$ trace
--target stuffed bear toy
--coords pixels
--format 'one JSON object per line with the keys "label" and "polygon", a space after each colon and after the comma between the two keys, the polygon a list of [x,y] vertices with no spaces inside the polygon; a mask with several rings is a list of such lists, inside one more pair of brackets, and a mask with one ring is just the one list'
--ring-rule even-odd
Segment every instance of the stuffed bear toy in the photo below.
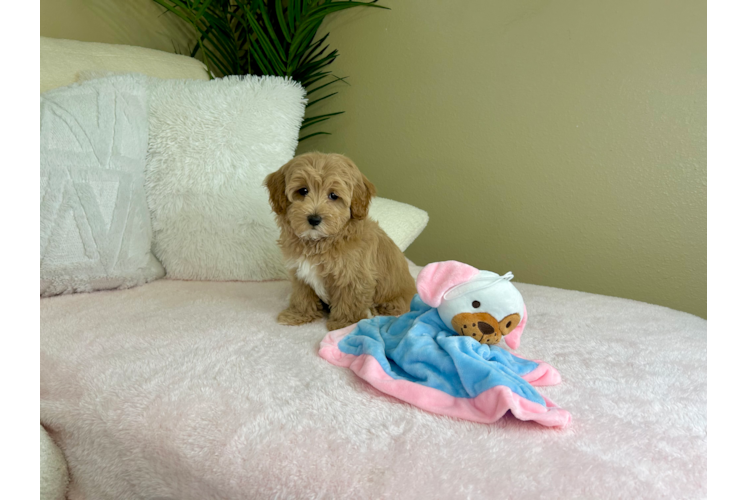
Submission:
{"label": "stuffed bear toy", "polygon": [[509,410],[519,420],[532,420],[549,427],[563,427],[571,421],[570,414],[539,393],[535,387],[558,384],[561,380],[559,373],[546,363],[517,356],[497,344],[504,338],[510,349],[516,349],[527,321],[527,313],[522,296],[510,282],[513,274],[500,275],[454,261],[431,263],[423,268],[416,281],[418,294],[413,297],[409,312],[399,316],[377,316],[329,333],[321,342],[319,355],[331,363],[351,370],[378,390],[433,413],[485,423],[495,422]]}
{"label": "stuffed bear toy", "polygon": [[439,315],[445,325],[461,335],[471,337],[483,344],[498,344],[503,337],[510,348],[515,349],[519,347],[519,341],[527,319],[526,308],[521,294],[510,281],[513,277],[512,272],[501,276],[493,272],[479,270],[466,264],[455,261],[435,262],[424,267],[417,278],[417,290],[422,300],[428,305],[437,309]]}

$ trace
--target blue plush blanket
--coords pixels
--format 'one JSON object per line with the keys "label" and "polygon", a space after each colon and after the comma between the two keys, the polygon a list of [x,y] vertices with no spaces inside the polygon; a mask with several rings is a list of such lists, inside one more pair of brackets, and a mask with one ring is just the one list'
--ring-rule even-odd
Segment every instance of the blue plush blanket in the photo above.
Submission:
{"label": "blue plush blanket", "polygon": [[435,309],[427,305],[416,294],[411,303],[411,311],[399,317],[382,316],[360,321],[355,329],[337,344],[341,352],[356,356],[367,354],[375,358],[385,372],[394,379],[403,379],[442,391],[454,397],[474,398],[486,390],[496,386],[506,386],[521,397],[545,406],[543,398],[532,385],[521,377],[537,369],[538,363],[518,357],[495,345],[483,345],[469,337],[459,335],[446,327]]}
{"label": "blue plush blanket", "polygon": [[399,317],[382,316],[360,321],[357,325],[329,333],[321,344],[320,356],[332,363],[350,369],[379,390],[431,412],[481,422],[495,422],[509,410],[519,419],[532,420],[547,426],[565,426],[570,420],[569,414],[541,395],[534,386],[555,384],[561,381],[558,372],[547,364],[518,357],[498,346],[481,344],[471,337],[458,335],[444,324],[436,309],[426,305],[417,294],[411,301],[411,311]]}

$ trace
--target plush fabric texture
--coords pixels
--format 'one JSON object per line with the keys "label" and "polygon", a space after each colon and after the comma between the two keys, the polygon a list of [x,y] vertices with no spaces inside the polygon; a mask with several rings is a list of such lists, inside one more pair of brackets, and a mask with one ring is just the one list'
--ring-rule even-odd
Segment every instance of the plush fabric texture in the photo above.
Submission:
{"label": "plush fabric texture", "polygon": [[133,72],[161,78],[208,80],[209,76],[204,64],[195,58],[157,50],[140,47],[40,37],[40,91],[43,92],[77,82],[79,72],[93,70],[126,73]]}
{"label": "plush fabric texture", "polygon": [[562,429],[548,429],[506,416],[494,424],[482,424],[435,415],[381,393],[346,369],[333,367],[316,354],[326,332],[323,320],[299,327],[278,326],[274,318],[285,307],[290,285],[287,281],[260,283],[188,282],[162,280],[124,291],[54,297],[41,300],[41,419],[64,451],[71,473],[70,500],[165,498],[185,500],[268,498],[528,499],[547,498],[702,498],[706,496],[706,322],[696,316],[634,301],[517,283],[530,313],[521,350],[527,358],[548,360],[563,376],[563,383],[542,391],[574,415],[573,423]]}
{"label": "plush fabric texture", "polygon": [[276,170],[293,157],[305,108],[305,90],[295,81],[278,77],[244,77],[230,76],[206,82],[183,80],[151,80],[150,105],[150,139],[146,183],[154,230],[154,252],[164,266],[168,277],[195,280],[268,280],[285,278],[287,274],[276,242],[279,235],[262,182],[266,175]]}
{"label": "plush fabric texture", "polygon": [[445,325],[436,309],[426,304],[417,294],[411,302],[410,311],[399,317],[378,316],[329,333],[321,343],[319,355],[331,363],[348,368],[380,391],[434,413],[485,423],[495,422],[510,410],[517,419],[534,421],[549,427],[566,425],[570,420],[569,414],[542,396],[533,386],[554,385],[561,381],[558,372],[547,364],[521,358],[495,345],[484,345],[469,337],[459,335]]}
{"label": "plush fabric texture", "polygon": [[40,426],[40,500],[64,500],[69,479],[67,465],[60,449],[56,446],[54,442],[42,426]]}
{"label": "plush fabric texture", "polygon": [[378,222],[380,226],[402,251],[406,250],[427,226],[429,219],[428,212],[408,204],[380,197],[376,197],[371,200],[369,211],[369,217]]}
{"label": "plush fabric texture", "polygon": [[151,225],[144,187],[144,172],[148,139],[148,119],[147,96],[144,77],[120,76],[77,84],[48,92],[41,95],[40,238],[41,296],[131,287],[159,278],[165,273],[151,252]]}

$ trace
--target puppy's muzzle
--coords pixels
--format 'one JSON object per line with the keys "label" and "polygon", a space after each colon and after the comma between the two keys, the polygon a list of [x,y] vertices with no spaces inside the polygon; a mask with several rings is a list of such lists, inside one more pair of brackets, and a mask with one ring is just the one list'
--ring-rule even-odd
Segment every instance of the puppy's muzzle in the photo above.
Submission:
{"label": "puppy's muzzle", "polygon": [[315,227],[319,225],[322,221],[322,217],[316,214],[312,215],[309,215],[307,219],[309,224],[313,227]]}

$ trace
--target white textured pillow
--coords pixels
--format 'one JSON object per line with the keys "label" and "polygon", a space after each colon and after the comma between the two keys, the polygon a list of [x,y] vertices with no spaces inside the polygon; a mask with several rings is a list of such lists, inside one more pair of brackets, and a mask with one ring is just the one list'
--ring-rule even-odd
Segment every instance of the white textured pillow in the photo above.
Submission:
{"label": "white textured pillow", "polygon": [[401,251],[405,251],[427,226],[429,219],[427,212],[412,205],[384,198],[377,197],[372,199],[369,211],[369,217],[378,222],[380,226],[385,232],[397,245]]}
{"label": "white textured pillow", "polygon": [[40,291],[42,296],[130,287],[164,276],[163,269],[151,253],[151,227],[144,187],[144,171],[148,137],[147,92],[145,78],[131,75],[106,78],[53,90],[41,95],[40,164]]}
{"label": "white textured pillow", "polygon": [[154,251],[170,278],[201,280],[267,280],[287,277],[276,241],[279,235],[262,182],[266,175],[276,170],[293,157],[305,108],[305,92],[301,85],[289,79],[277,77],[230,77],[205,82],[189,80],[150,80],[150,140],[146,179],[146,186],[154,233]]}

